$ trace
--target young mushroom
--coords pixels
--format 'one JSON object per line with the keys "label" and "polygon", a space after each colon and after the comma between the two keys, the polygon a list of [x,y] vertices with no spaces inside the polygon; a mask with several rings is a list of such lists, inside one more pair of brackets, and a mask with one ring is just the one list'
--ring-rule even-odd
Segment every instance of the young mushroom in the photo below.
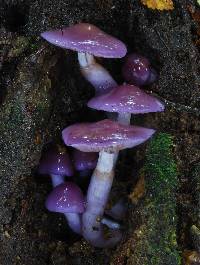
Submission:
{"label": "young mushroom", "polygon": [[71,146],[85,152],[99,152],[99,157],[96,168],[93,173],[88,190],[86,204],[87,202],[86,210],[83,214],[82,220],[83,224],[83,237],[95,247],[111,247],[121,240],[121,234],[118,230],[113,231],[109,239],[105,239],[101,222],[101,221],[111,188],[114,176],[115,156],[115,152],[126,148],[130,148],[144,142],[151,137],[155,130],[134,126],[129,126],[120,124],[117,122],[109,120],[103,120],[95,123],[86,123],[76,124],[68,127],[63,130],[62,135],[64,141],[66,145]]}
{"label": "young mushroom", "polygon": [[164,110],[164,105],[156,98],[146,93],[142,90],[134,85],[130,85],[126,84],[127,85],[116,86],[113,90],[106,94],[94,97],[88,102],[87,106],[98,110],[102,110],[110,112],[117,112],[118,116],[117,120],[123,124],[130,124],[131,114],[140,114],[152,112],[159,112]]}
{"label": "young mushroom", "polygon": [[87,23],[80,23],[69,27],[57,30],[44,32],[40,35],[49,42],[57,46],[67,49],[73,50],[78,52],[78,58],[80,66],[81,71],[84,77],[94,86],[96,90],[96,94],[101,94],[106,93],[111,90],[112,87],[118,85],[111,76],[108,71],[95,61],[94,56],[106,58],[121,58],[125,56],[127,51],[125,44],[119,40],[104,32],[97,27],[91,24]]}
{"label": "young mushroom", "polygon": [[75,149],[74,148],[72,155],[72,159],[74,164],[74,168],[78,171],[79,171],[81,176],[86,176],[90,174],[91,170],[95,168],[97,163],[98,157],[98,153],[94,152],[83,152],[79,150]]}
{"label": "young mushroom", "polygon": [[76,233],[80,234],[82,233],[82,229],[81,220],[80,214],[84,212],[85,208],[84,204],[85,204],[84,196],[82,192],[78,186],[75,183],[71,182],[65,182],[55,187],[48,196],[46,200],[45,206],[49,211],[63,213],[65,216],[68,222],[70,228]]}
{"label": "young mushroom", "polygon": [[42,154],[39,164],[38,169],[39,174],[43,174],[47,175],[47,174],[51,176],[52,183],[53,187],[54,187],[64,182],[65,176],[72,176],[74,172],[73,168],[72,163],[66,150],[67,149],[58,145],[51,148]]}
{"label": "young mushroom", "polygon": [[148,59],[136,53],[131,53],[133,54],[129,54],[125,59],[125,63],[122,67],[122,75],[127,82],[134,85],[139,86],[147,85],[153,83],[157,78],[157,74],[155,70],[150,65],[150,63]]}

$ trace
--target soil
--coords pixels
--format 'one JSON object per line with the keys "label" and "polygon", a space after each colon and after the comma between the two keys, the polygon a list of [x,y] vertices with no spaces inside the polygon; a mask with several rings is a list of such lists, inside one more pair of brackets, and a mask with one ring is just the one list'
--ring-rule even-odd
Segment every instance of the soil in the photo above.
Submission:
{"label": "soil", "polygon": [[[129,199],[129,208],[124,225],[126,231],[123,240],[116,249],[94,249],[80,237],[73,234],[68,228],[62,215],[49,213],[44,206],[44,201],[51,188],[49,179],[37,175],[37,167],[42,148],[52,140],[59,141],[61,130],[68,125],[77,122],[98,120],[104,116],[86,108],[87,101],[94,95],[93,89],[80,74],[75,53],[54,47],[41,39],[39,33],[45,30],[62,27],[81,22],[88,22],[119,38],[127,44],[129,52],[135,51],[147,56],[159,74],[158,80],[151,86],[144,88],[153,93],[166,103],[166,111],[161,114],[149,114],[135,118],[134,122],[168,133],[173,136],[174,146],[173,152],[178,168],[179,183],[176,198],[177,221],[175,225],[177,229],[176,234],[180,256],[185,258],[184,264],[198,264],[185,257],[186,251],[199,251],[198,239],[193,242],[189,227],[194,224],[200,229],[200,216],[198,210],[199,198],[200,131],[200,56],[198,43],[199,39],[198,31],[199,27],[198,13],[200,8],[195,0],[174,0],[174,11],[163,11],[151,10],[141,4],[140,0],[50,0],[6,0],[2,0],[0,6],[0,69],[1,73],[0,80],[0,198],[0,265],[22,264],[27,265],[68,265],[76,265],[135,264],[132,258],[130,244],[134,244],[135,236],[134,207]],[[113,197],[125,196],[127,198],[136,185],[139,170],[143,165],[145,146],[141,146],[133,153],[129,152],[125,169],[120,162]],[[100,60],[120,84],[123,80],[120,73],[123,60]],[[134,179],[128,169],[136,167]]]}

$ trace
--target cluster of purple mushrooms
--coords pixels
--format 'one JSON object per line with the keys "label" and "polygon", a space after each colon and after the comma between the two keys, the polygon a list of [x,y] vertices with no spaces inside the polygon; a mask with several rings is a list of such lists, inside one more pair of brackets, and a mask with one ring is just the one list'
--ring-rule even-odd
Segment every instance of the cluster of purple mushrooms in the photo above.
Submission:
{"label": "cluster of purple mushrooms", "polygon": [[[110,218],[105,216],[105,211],[113,181],[115,167],[118,157],[119,151],[127,148],[131,148],[144,142],[152,136],[156,130],[130,125],[131,114],[137,114],[153,112],[159,112],[164,110],[164,105],[156,98],[146,93],[138,87],[150,84],[155,80],[157,76],[156,72],[151,66],[148,60],[142,56],[134,53],[126,57],[122,70],[122,74],[127,83],[119,86],[106,69],[96,62],[94,56],[106,58],[121,58],[126,55],[127,49],[124,43],[117,39],[105,33],[95,26],[87,23],[81,23],[63,29],[45,32],[41,34],[44,39],[53,44],[60,47],[73,50],[78,52],[78,58],[81,72],[87,81],[92,84],[95,89],[95,97],[90,100],[86,105],[90,108],[106,112],[108,118],[94,123],[77,123],[66,128],[62,132],[62,138],[66,146],[74,147],[71,158],[66,149],[57,146],[44,153],[41,158],[39,168],[39,173],[51,175],[53,189],[46,201],[46,208],[50,211],[63,213],[65,216],[71,229],[76,233],[81,235],[94,246],[102,248],[115,246],[122,239],[122,233],[120,225],[118,222],[124,214],[124,207],[122,199],[108,211],[106,213]],[[91,173],[91,178],[86,197],[80,189],[74,182],[65,181],[66,176],[71,177],[74,173],[74,169],[80,172],[80,177]],[[109,233],[104,233],[104,226],[107,226]],[[110,112],[115,112],[115,115],[110,115]],[[93,173],[89,172],[94,169]]]}

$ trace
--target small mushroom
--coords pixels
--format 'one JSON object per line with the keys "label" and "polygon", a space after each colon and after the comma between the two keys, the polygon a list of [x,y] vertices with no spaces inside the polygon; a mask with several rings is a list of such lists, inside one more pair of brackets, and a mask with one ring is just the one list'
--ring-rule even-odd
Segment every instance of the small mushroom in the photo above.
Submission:
{"label": "small mushroom", "polygon": [[159,112],[164,110],[164,105],[156,98],[146,93],[142,90],[134,85],[130,85],[126,84],[127,85],[116,86],[113,90],[106,94],[94,97],[88,102],[87,106],[98,110],[102,110],[110,112],[118,112],[118,121],[124,124],[130,124],[131,114],[139,114],[153,112]]}
{"label": "small mushroom", "polygon": [[96,63],[94,56],[108,58],[119,58],[124,57],[127,51],[125,44],[119,40],[107,34],[95,26],[91,24],[87,23],[81,23],[69,27],[57,30],[52,31],[48,31],[41,34],[42,37],[51,43],[57,46],[67,49],[73,50],[78,52],[78,58],[82,74],[95,88],[97,94],[101,94],[110,91],[112,87],[117,85],[117,84],[110,75],[107,70],[103,68],[100,64]]}
{"label": "small mushroom", "polygon": [[122,74],[125,80],[129,83],[137,86],[141,86],[150,84],[154,82],[157,78],[157,74],[155,70],[150,65],[150,63],[148,59],[136,53],[131,53],[133,54],[129,54],[125,59],[125,62],[122,68]]}
{"label": "small mushroom", "polygon": [[121,231],[112,231],[112,234],[109,239],[105,239],[104,236],[101,221],[111,188],[114,176],[115,156],[115,152],[126,148],[130,148],[144,142],[151,137],[155,130],[140,127],[123,125],[111,120],[104,120],[96,123],[88,123],[76,124],[68,127],[63,130],[62,135],[65,144],[73,147],[85,152],[100,152],[98,162],[91,179],[87,194],[87,203],[86,210],[83,214],[82,220],[83,222],[83,237],[94,246],[99,247],[111,247],[121,240]]}
{"label": "small mushroom", "polygon": [[83,152],[76,149],[74,149],[72,154],[72,158],[74,165],[75,169],[80,172],[80,175],[83,176],[87,176],[91,171],[91,170],[95,168],[97,163],[98,158],[98,154],[95,152]]}
{"label": "small mushroom", "polygon": [[51,176],[52,183],[53,187],[54,187],[64,182],[65,175],[66,176],[72,176],[74,172],[71,160],[70,159],[65,147],[62,147],[58,145],[49,149],[42,154],[39,164],[38,169],[39,174],[43,174],[47,175],[47,174]]}
{"label": "small mushroom", "polygon": [[81,234],[81,219],[80,215],[84,212],[85,208],[84,204],[85,202],[84,197],[81,190],[80,189],[75,183],[71,182],[65,182],[55,187],[48,196],[46,200],[45,206],[49,211],[63,213],[65,216],[71,229],[76,233]]}

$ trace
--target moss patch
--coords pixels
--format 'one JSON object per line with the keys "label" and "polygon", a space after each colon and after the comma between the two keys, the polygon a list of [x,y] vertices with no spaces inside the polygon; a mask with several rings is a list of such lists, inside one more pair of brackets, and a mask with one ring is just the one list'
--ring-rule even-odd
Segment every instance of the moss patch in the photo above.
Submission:
{"label": "moss patch", "polygon": [[178,182],[176,165],[172,153],[173,143],[172,138],[169,134],[160,133],[151,141],[147,151],[147,157],[143,172],[145,176],[145,184],[146,194],[144,199],[139,205],[136,213],[139,213],[141,219],[141,223],[138,229],[134,231],[135,235],[135,244],[133,247],[133,253],[128,260],[128,264],[159,265],[176,265],[181,264],[181,259],[177,248],[176,233],[177,218],[176,211],[176,191],[178,187]]}

